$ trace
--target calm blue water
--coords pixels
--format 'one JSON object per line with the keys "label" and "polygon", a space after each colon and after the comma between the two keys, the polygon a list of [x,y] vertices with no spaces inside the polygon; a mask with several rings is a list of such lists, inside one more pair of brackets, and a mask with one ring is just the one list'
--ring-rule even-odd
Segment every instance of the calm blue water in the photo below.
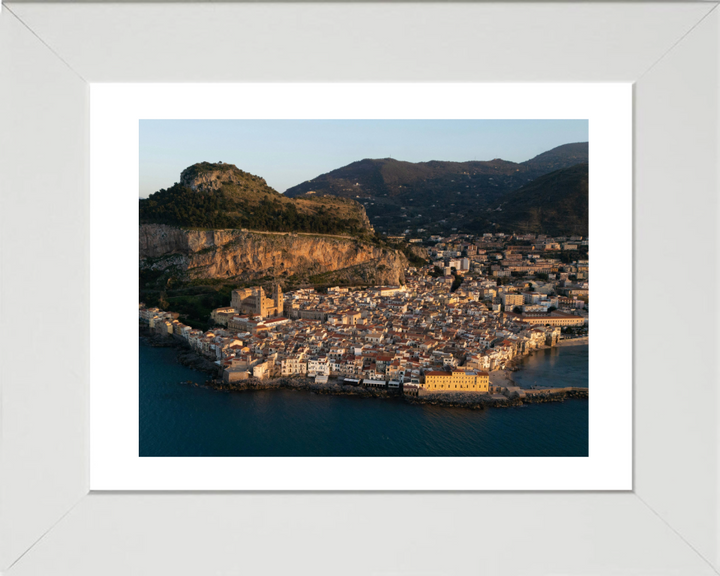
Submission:
{"label": "calm blue water", "polygon": [[[411,405],[397,399],[388,400],[316,395],[299,391],[222,392],[195,386],[183,381],[204,382],[206,375],[177,364],[175,349],[150,347],[140,342],[140,456],[588,456],[588,400],[574,400],[504,409],[474,410]],[[587,351],[583,365],[579,346],[554,350],[545,363],[534,356],[528,360],[524,377],[538,384],[542,374],[547,374],[547,362],[553,362],[553,373],[562,373],[567,385],[587,385]],[[513,377],[520,383],[520,370]]]}
{"label": "calm blue water", "polygon": [[588,388],[588,360],[589,346],[576,346],[558,347],[539,350],[522,359],[519,365],[520,370],[511,374],[518,387],[529,388],[533,386],[554,386],[561,387],[568,386]]}

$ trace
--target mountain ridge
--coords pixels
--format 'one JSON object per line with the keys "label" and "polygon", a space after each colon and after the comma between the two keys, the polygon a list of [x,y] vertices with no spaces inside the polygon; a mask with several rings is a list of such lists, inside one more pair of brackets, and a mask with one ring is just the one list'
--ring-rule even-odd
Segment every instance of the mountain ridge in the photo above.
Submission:
{"label": "mountain ridge", "polygon": [[[293,187],[281,194],[268,185],[264,178],[243,171],[233,164],[200,162],[183,169],[178,183],[140,200],[140,222],[203,229],[248,229],[278,232],[305,232],[372,239],[376,230],[392,235],[407,233],[446,233],[459,231],[478,232],[549,227],[563,234],[562,218],[547,206],[542,209],[537,203],[540,196],[548,198],[552,195],[546,181],[542,192],[515,194],[547,175],[579,165],[588,165],[588,143],[579,142],[558,146],[519,164],[501,159],[460,162],[433,160],[415,163],[388,158],[359,160]],[[565,219],[574,234],[587,220],[587,190],[582,203],[582,173],[573,172],[554,180],[559,201],[568,212]],[[520,206],[524,201],[535,210],[533,218]]]}
{"label": "mountain ridge", "polygon": [[[309,192],[324,193],[321,186],[319,191],[312,189],[319,184],[329,183],[332,179],[350,179],[366,176],[383,176],[383,182],[386,186],[395,185],[401,181],[409,183],[415,181],[442,177],[450,174],[467,176],[469,171],[485,175],[511,175],[518,172],[534,174],[538,172],[546,173],[576,164],[588,161],[588,142],[564,144],[542,153],[526,161],[518,163],[497,158],[487,161],[446,161],[434,160],[419,162],[411,162],[389,158],[374,159],[366,158],[349,164],[287,189],[283,195],[290,197],[296,197]],[[347,192],[351,194],[358,191],[348,188]]]}
{"label": "mountain ridge", "polygon": [[294,198],[322,197],[333,196],[353,199],[364,205],[371,222],[376,229],[391,234],[397,234],[409,229],[431,229],[438,232],[446,232],[461,229],[453,224],[480,218],[482,212],[500,200],[505,194],[519,189],[545,174],[588,161],[588,142],[563,144],[519,164],[501,159],[459,162],[431,160],[427,162],[413,163],[390,158],[359,160],[288,189],[284,195]]}

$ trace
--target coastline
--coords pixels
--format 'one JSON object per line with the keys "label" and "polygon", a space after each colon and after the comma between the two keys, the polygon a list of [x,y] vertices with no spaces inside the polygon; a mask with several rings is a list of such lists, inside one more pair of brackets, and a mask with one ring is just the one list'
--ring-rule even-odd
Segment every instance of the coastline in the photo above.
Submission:
{"label": "coastline", "polygon": [[490,372],[490,384],[494,386],[519,386],[512,377],[512,373],[522,370],[521,364],[524,359],[541,350],[548,350],[559,347],[584,346],[589,346],[589,337],[582,337],[559,341],[555,346],[539,346],[527,354],[522,356],[516,356],[506,363],[506,368]]}
{"label": "coastline", "polygon": [[250,379],[230,384],[211,378],[203,385],[219,391],[236,392],[285,389],[308,392],[323,395],[350,396],[360,398],[373,398],[398,399],[410,404],[429,405],[475,409],[484,409],[490,407],[510,407],[521,406],[527,403],[562,402],[566,399],[588,399],[587,389],[562,388],[526,391],[525,398],[515,397],[511,398],[472,393],[450,392],[410,396],[394,391],[371,389],[334,382],[319,384],[308,378],[289,377],[266,380]]}
{"label": "coastline", "polygon": [[[147,328],[140,326],[140,337],[151,347],[177,348],[177,363],[209,375],[204,384],[191,383],[195,386],[200,386],[226,392],[238,392],[287,389],[325,395],[348,396],[360,398],[379,398],[400,400],[413,405],[432,405],[446,407],[454,407],[480,410],[491,407],[502,408],[522,406],[529,403],[562,402],[568,399],[588,399],[588,389],[556,388],[541,390],[523,390],[525,397],[515,396],[511,398],[498,395],[454,392],[434,393],[427,393],[417,396],[409,396],[397,391],[384,390],[341,384],[333,380],[325,384],[318,384],[306,377],[283,377],[266,380],[260,380],[253,378],[233,383],[227,383],[218,378],[218,368],[216,364],[192,350],[184,341],[170,336],[165,337],[154,334]],[[516,386],[510,375],[512,368],[490,372],[490,385],[510,387]]]}
{"label": "coastline", "polygon": [[195,370],[217,376],[219,372],[219,368],[215,363],[204,357],[196,353],[184,340],[171,336],[166,337],[155,334],[146,326],[140,325],[139,332],[140,338],[145,341],[148,346],[162,348],[175,348],[177,351],[177,358],[178,363]]}
{"label": "coastline", "polygon": [[581,337],[579,338],[575,338],[557,341],[556,347],[580,346],[581,345],[589,345],[589,337]]}

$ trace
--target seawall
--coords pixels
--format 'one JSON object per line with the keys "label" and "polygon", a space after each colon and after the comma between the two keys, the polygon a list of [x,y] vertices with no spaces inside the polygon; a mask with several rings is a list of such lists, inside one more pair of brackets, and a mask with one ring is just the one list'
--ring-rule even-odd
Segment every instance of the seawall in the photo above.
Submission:
{"label": "seawall", "polygon": [[589,345],[589,337],[579,337],[581,338],[576,338],[564,340],[560,340],[556,345],[561,347],[570,346]]}

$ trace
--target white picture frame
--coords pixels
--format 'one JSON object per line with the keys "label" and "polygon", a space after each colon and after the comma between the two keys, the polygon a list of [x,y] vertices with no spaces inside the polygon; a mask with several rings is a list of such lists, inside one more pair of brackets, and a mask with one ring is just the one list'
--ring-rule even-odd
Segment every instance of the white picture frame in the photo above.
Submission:
{"label": "white picture frame", "polygon": [[[576,84],[375,83],[131,84],[105,83],[91,86],[90,145],[91,227],[91,334],[102,334],[90,357],[90,490],[417,490],[632,490],[632,348],[616,349],[616,326],[632,315],[632,302],[614,288],[613,274],[623,275],[631,291],[632,253],[624,248],[632,242],[632,84]],[[445,119],[468,120],[480,115],[485,119],[584,119],[589,128],[589,229],[592,233],[593,291],[592,347],[589,352],[589,379],[593,389],[592,403],[583,403],[588,412],[588,455],[581,457],[402,457],[209,457],[197,458],[138,456],[140,421],[138,350],[125,350],[137,334],[138,253],[136,245],[117,239],[135,237],[138,225],[137,184],[139,180],[140,126],[143,119],[180,121],[184,119],[324,119]],[[107,302],[113,302],[114,318],[108,332]],[[124,361],[117,365],[115,359],[122,349]],[[602,362],[612,354],[615,363]]]}
{"label": "white picture frame", "polygon": [[[720,568],[718,395],[716,362],[717,218],[720,79],[720,14],[716,3],[408,4],[81,4],[9,2],[0,12],[0,175],[0,273],[1,403],[0,570],[9,574],[305,573],[322,574],[716,574]],[[635,99],[634,208],[634,319],[619,334],[619,345],[632,334],[634,346],[634,474],[632,492],[500,493],[88,493],[89,273],[88,85],[109,82],[409,81],[633,82]],[[701,310],[673,306],[685,293],[667,270],[687,270],[695,290],[708,295]]]}

